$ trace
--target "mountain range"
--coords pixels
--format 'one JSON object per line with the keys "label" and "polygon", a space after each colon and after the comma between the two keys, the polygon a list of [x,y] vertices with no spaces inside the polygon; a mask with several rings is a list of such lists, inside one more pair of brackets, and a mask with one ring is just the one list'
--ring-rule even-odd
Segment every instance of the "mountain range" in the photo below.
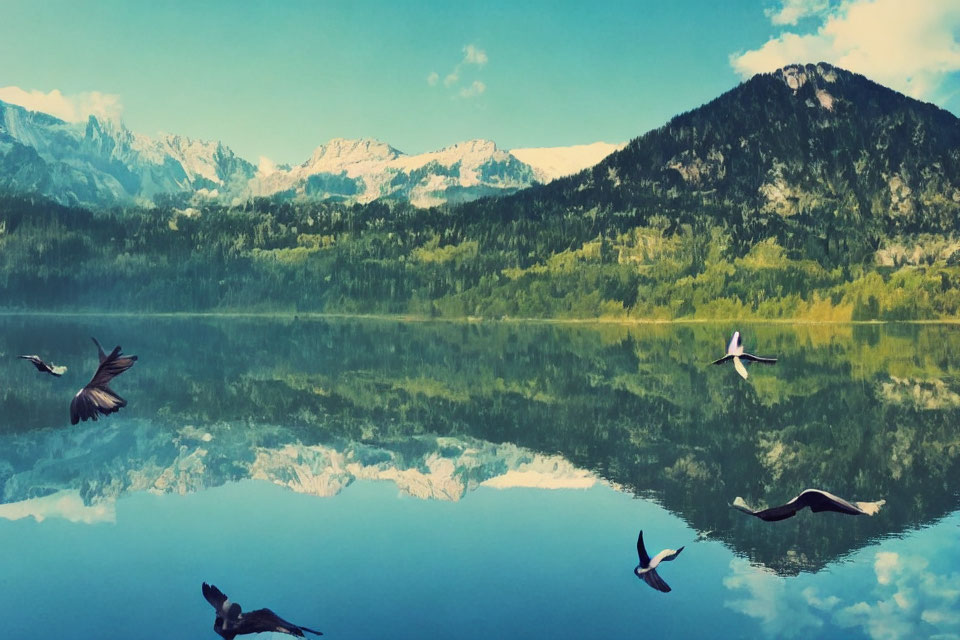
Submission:
{"label": "mountain range", "polygon": [[[936,106],[915,100],[853,73],[822,63],[795,65],[755,76],[700,107],[679,115],[577,173],[545,183],[539,181],[602,157],[607,148],[499,151],[492,143],[476,141],[413,157],[377,141],[331,140],[300,166],[251,165],[224,147],[170,136],[151,139],[95,118],[80,126],[4,105],[0,146],[0,268],[8,308],[183,310],[293,309],[303,311],[494,317],[814,317],[825,320],[956,318],[960,304],[960,119]],[[111,205],[108,213],[56,206],[40,195],[67,202],[156,203],[156,210]],[[440,202],[460,202],[456,206],[422,207]]]}
{"label": "mountain range", "polygon": [[240,157],[224,144],[165,134],[154,138],[129,131],[121,122],[90,115],[86,123],[69,123],[49,115],[0,101],[0,190],[44,195],[64,204],[96,207],[155,204],[160,196],[171,196],[184,201],[209,201],[231,204],[262,196],[366,203],[381,198],[406,200],[417,206],[428,206],[514,192],[538,182],[546,182],[591,166],[623,145],[603,143],[566,147],[504,151],[488,140],[471,140],[429,153],[409,155],[373,139],[349,140],[338,138],[316,148],[310,159],[298,166],[278,165],[264,159],[257,166]]}

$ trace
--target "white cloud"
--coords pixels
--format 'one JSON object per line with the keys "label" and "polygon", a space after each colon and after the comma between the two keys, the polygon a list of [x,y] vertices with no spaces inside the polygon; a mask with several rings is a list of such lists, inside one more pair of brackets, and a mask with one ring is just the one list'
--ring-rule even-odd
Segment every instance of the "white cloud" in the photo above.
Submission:
{"label": "white cloud", "polygon": [[812,607],[824,611],[828,611],[834,608],[841,601],[838,597],[833,595],[822,598],[817,594],[817,590],[813,587],[807,587],[800,592],[806,602]]}
{"label": "white cloud", "polygon": [[[945,99],[940,90],[948,75],[960,71],[960,3],[955,0],[927,0],[923,2],[906,2],[902,0],[847,0],[837,6],[823,11],[820,25],[814,33],[801,34],[786,32],[769,40],[758,48],[731,56],[731,66],[744,77],[775,70],[788,64],[824,61],[857,73],[916,98],[936,101]],[[814,0],[795,2],[788,0],[781,11],[771,17],[784,23],[805,14],[801,12],[817,4]]]}
{"label": "white cloud", "polygon": [[276,164],[270,159],[265,156],[260,156],[258,166],[258,172],[263,178],[277,172]]}
{"label": "white cloud", "polygon": [[723,585],[731,591],[743,595],[739,599],[725,600],[723,606],[758,620],[765,635],[778,638],[808,638],[817,636],[816,630],[823,626],[823,619],[813,610],[828,611],[838,602],[833,597],[821,599],[811,587],[799,593],[788,587],[787,580],[752,566],[743,559],[735,558],[730,563],[731,574],[723,579]]}
{"label": "white cloud", "polygon": [[837,610],[833,621],[841,627],[861,627],[873,640],[901,640],[906,638],[935,637],[957,637],[960,630],[960,573],[937,574],[927,570],[929,562],[921,556],[902,556],[893,552],[876,552],[874,562],[874,570],[877,578],[876,599],[872,604],[863,600]]}
{"label": "white cloud", "polygon": [[11,520],[16,520],[32,516],[37,522],[41,522],[47,518],[58,518],[77,523],[92,524],[102,522],[116,522],[115,503],[111,501],[90,505],[85,505],[77,490],[62,490],[46,496],[0,505],[0,518]]}
{"label": "white cloud", "polygon": [[83,122],[91,115],[101,118],[118,119],[123,111],[119,96],[95,91],[66,95],[55,89],[47,93],[37,90],[28,91],[15,86],[0,87],[0,100],[21,106],[29,110],[43,112],[69,122]]}
{"label": "white cloud", "polygon": [[483,82],[476,80],[468,87],[462,88],[459,93],[459,96],[463,98],[469,98],[477,96],[485,92],[486,86]]}
{"label": "white cloud", "polygon": [[484,50],[480,49],[473,44],[468,44],[463,48],[464,54],[463,64],[474,64],[478,66],[483,66],[489,61],[486,53]]}
{"label": "white cloud", "polygon": [[829,8],[829,0],[783,0],[779,10],[773,9],[768,9],[764,12],[771,20],[774,25],[795,25],[800,19],[819,14],[825,11]]}
{"label": "white cloud", "polygon": [[877,576],[878,583],[885,585],[890,583],[891,577],[894,571],[898,569],[900,563],[899,554],[892,552],[878,552],[875,557],[874,569]]}
{"label": "white cloud", "polygon": [[[482,68],[488,61],[488,55],[484,50],[479,48],[474,44],[468,44],[463,47],[463,57],[443,79],[444,87],[453,87],[459,83],[464,71],[468,71],[468,67]],[[457,95],[461,97],[472,97],[483,93],[486,89],[486,85],[478,80],[474,80],[468,87],[460,89]],[[435,86],[439,80],[439,74],[433,72],[427,77],[428,84]]]}

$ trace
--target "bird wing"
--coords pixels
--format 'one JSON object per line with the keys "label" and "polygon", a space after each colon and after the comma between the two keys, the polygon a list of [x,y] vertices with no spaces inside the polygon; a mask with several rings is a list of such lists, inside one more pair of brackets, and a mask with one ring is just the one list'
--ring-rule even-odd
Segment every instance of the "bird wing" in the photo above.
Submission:
{"label": "bird wing", "polygon": [[711,364],[716,365],[718,365],[726,362],[735,356],[730,355],[727,355],[725,356],[712,362]]}
{"label": "bird wing", "polygon": [[738,356],[733,356],[734,367],[739,375],[744,379],[748,379],[748,374],[746,369],[742,362]]}
{"label": "bird wing", "polygon": [[88,389],[94,387],[103,387],[114,378],[133,366],[137,359],[137,356],[121,356],[121,349],[118,345],[100,364],[95,374],[85,388]]}
{"label": "bird wing", "polygon": [[751,354],[745,353],[738,357],[742,359],[763,364],[774,364],[777,362],[777,358],[768,358],[755,356]]}
{"label": "bird wing", "polygon": [[639,575],[648,585],[657,590],[663,592],[670,592],[671,588],[667,584],[659,575],[656,570],[651,570]]}
{"label": "bird wing", "polygon": [[650,562],[650,558],[647,552],[643,541],[642,530],[641,530],[638,537],[637,544],[637,549],[640,565],[644,568],[649,566]]}
{"label": "bird wing", "polygon": [[243,614],[237,629],[238,635],[243,634],[266,632],[278,632],[304,638],[303,628],[283,619],[269,609],[259,609]]}
{"label": "bird wing", "polygon": [[661,562],[672,561],[683,551],[685,547],[681,546],[678,550],[666,549],[660,552],[659,557],[658,565],[660,561]]}
{"label": "bird wing", "polygon": [[36,355],[20,355],[18,358],[28,360],[39,372],[52,372],[52,368],[40,358]]}
{"label": "bird wing", "polygon": [[797,498],[797,502],[808,507],[814,512],[830,511],[837,512],[849,515],[864,515],[868,513],[857,504],[854,504],[844,499],[825,491],[816,489],[807,489],[800,494]]}
{"label": "bird wing", "polygon": [[229,598],[214,585],[208,585],[205,581],[202,585],[202,592],[204,597],[217,611],[219,615],[223,610],[224,603]]}
{"label": "bird wing", "polygon": [[786,504],[762,510],[755,510],[749,507],[742,498],[738,496],[734,501],[732,506],[740,511],[759,518],[765,521],[779,521],[794,516],[799,509],[804,507],[798,504],[797,497]]}
{"label": "bird wing", "polygon": [[99,361],[103,362],[107,357],[101,345],[97,339],[93,337],[90,338],[94,343],[98,349],[98,353]]}

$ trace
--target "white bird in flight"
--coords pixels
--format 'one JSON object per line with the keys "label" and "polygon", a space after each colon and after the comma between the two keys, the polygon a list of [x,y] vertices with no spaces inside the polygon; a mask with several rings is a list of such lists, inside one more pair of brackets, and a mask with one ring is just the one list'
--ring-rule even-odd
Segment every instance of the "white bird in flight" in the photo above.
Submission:
{"label": "white bird in flight", "polygon": [[886,500],[881,500],[873,502],[851,502],[825,491],[817,489],[807,489],[785,504],[762,510],[756,510],[749,507],[741,497],[736,497],[732,505],[733,508],[766,521],[777,521],[793,517],[798,511],[808,507],[814,512],[831,511],[849,515],[875,515],[884,504]]}
{"label": "white bird in flight", "polygon": [[764,364],[775,364],[778,359],[760,357],[745,353],[742,344],[742,337],[739,331],[735,331],[727,348],[727,354],[723,357],[713,362],[714,365],[718,365],[732,359],[737,373],[744,379],[748,378],[747,370],[742,361],[758,362]]}
{"label": "white bird in flight", "polygon": [[672,590],[659,575],[656,570],[657,567],[661,562],[674,560],[684,548],[682,545],[678,550],[668,549],[664,549],[651,559],[646,551],[643,540],[643,534],[641,529],[638,537],[637,544],[637,550],[639,559],[639,563],[634,570],[635,575],[656,590],[663,592],[669,592]]}

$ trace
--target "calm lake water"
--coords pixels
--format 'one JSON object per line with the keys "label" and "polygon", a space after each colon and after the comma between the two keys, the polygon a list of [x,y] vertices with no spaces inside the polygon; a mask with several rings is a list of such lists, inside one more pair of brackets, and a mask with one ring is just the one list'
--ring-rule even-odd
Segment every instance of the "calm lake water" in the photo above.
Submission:
{"label": "calm lake water", "polygon": [[[162,639],[213,638],[213,611],[201,596],[201,581],[212,582],[247,609],[265,607],[333,638],[546,638],[633,637],[958,638],[960,626],[960,326],[742,326],[747,352],[781,358],[775,367],[753,366],[746,382],[731,367],[707,364],[724,353],[733,325],[610,327],[398,323],[389,321],[0,316],[0,603],[4,639],[37,637]],[[68,402],[97,366],[91,335],[141,359],[110,385],[131,404],[117,415],[70,427]],[[811,486],[854,500],[887,500],[874,518],[804,512],[784,522],[765,523],[728,507],[737,495],[753,505],[779,505]],[[651,552],[687,545],[682,555],[659,570],[673,592],[657,593],[633,575],[640,528]],[[61,379],[42,375],[15,355],[36,353],[69,369]]]}

